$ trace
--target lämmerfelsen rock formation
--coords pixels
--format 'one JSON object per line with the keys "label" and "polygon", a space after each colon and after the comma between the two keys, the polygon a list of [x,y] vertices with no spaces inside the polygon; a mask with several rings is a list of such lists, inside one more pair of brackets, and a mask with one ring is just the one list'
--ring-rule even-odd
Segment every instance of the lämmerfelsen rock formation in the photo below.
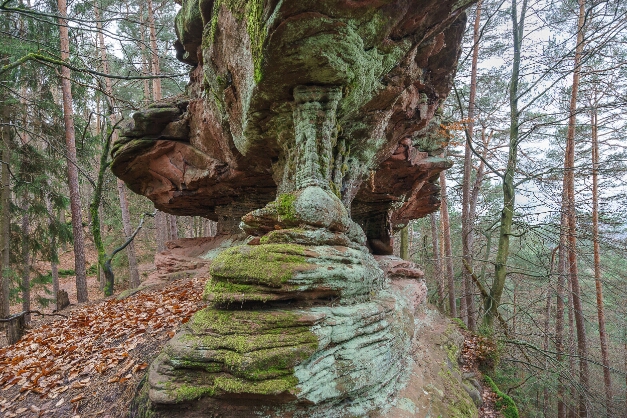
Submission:
{"label": "l\u00e4mmerfelsen rock formation", "polygon": [[[113,148],[113,172],[134,191],[150,198],[158,209],[177,215],[197,215],[218,221],[220,237],[197,258],[211,261],[205,295],[209,307],[195,314],[152,363],[146,381],[134,405],[136,416],[216,416],[233,417],[476,416],[476,408],[462,387],[454,359],[455,331],[446,330],[443,344],[451,355],[442,360],[440,380],[421,372],[417,351],[425,319],[425,286],[418,266],[391,256],[393,231],[439,208],[437,176],[451,164],[439,156],[443,144],[439,126],[440,106],[451,88],[465,22],[464,10],[471,0],[184,0],[176,21],[178,58],[194,67],[186,96],[156,103],[135,115]],[[427,406],[415,397],[428,393]],[[167,267],[175,271],[172,252]]]}

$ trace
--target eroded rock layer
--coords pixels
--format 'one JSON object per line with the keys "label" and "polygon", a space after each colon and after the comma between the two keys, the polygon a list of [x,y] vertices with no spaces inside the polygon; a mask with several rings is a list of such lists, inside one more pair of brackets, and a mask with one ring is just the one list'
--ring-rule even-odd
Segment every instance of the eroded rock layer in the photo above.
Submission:
{"label": "eroded rock layer", "polygon": [[[264,308],[231,310],[240,301],[234,301],[227,310],[225,305],[208,308],[194,315],[182,331],[170,341],[150,368],[148,382],[148,397],[156,407],[155,412],[167,416],[186,416],[184,404],[200,402],[208,415],[213,411],[223,417],[256,415],[281,417],[288,413],[303,417],[324,416],[329,417],[358,416],[383,406],[402,385],[414,334],[414,312],[425,300],[426,288],[415,265],[397,259],[392,264],[401,263],[408,275],[401,279],[398,270],[393,281],[380,276],[376,296],[360,302],[327,306],[323,297],[314,305],[293,303],[294,307],[264,303]],[[223,408],[228,398],[238,405],[241,398],[256,401],[243,409]],[[215,301],[214,285],[209,282],[205,297]],[[363,282],[360,287],[365,290],[374,288],[371,283]]]}
{"label": "eroded rock layer", "polygon": [[310,306],[306,308],[267,307],[261,310],[230,310],[207,308],[195,315],[179,334],[173,338],[150,368],[147,385],[136,403],[135,416],[148,416],[147,407],[151,404],[150,417],[208,417],[235,418],[252,416],[273,417],[342,417],[363,416],[397,418],[439,416],[477,417],[477,409],[467,391],[457,361],[463,338],[451,323],[425,307],[426,288],[419,269],[412,263],[393,257],[378,257],[378,262],[386,273],[386,288],[370,301],[340,306]]}

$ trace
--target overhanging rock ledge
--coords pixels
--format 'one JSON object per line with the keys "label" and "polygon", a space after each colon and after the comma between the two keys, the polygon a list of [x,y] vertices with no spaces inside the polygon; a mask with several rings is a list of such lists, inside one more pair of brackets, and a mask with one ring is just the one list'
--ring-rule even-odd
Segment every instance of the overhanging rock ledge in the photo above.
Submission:
{"label": "overhanging rock ledge", "polygon": [[[209,306],[194,315],[181,332],[168,342],[152,365],[133,409],[136,416],[258,416],[279,417],[426,416],[436,410],[443,416],[476,416],[476,408],[461,386],[454,359],[440,361],[444,376],[426,378],[417,361],[418,352],[430,313],[424,306],[426,289],[418,266],[391,256],[391,236],[396,229],[439,208],[437,176],[451,164],[439,156],[443,144],[439,118],[440,106],[451,88],[465,23],[464,10],[472,1],[448,0],[184,0],[176,21],[178,58],[194,67],[186,95],[157,103],[136,114],[113,148],[112,171],[134,191],[150,198],[158,209],[177,215],[196,215],[219,221],[219,248],[198,256],[211,262],[205,296]],[[417,385],[420,378],[430,406],[417,399],[398,397]],[[446,348],[454,352],[456,332],[446,329]]]}

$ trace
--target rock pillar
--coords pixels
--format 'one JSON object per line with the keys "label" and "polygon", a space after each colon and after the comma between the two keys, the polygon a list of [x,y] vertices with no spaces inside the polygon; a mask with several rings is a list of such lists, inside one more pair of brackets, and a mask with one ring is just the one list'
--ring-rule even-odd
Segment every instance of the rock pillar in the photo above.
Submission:
{"label": "rock pillar", "polygon": [[[214,259],[205,293],[210,306],[194,315],[183,331],[170,341],[149,370],[148,395],[152,403],[164,407],[196,400],[210,410],[233,411],[233,415],[263,411],[269,416],[282,416],[287,410],[299,416],[354,416],[381,407],[399,384],[413,335],[412,308],[417,301],[390,289],[389,280],[365,246],[366,236],[358,225],[352,221],[346,208],[338,196],[337,170],[342,168],[343,141],[338,145],[336,111],[341,95],[340,87],[296,87],[294,94],[294,143],[283,145],[287,162],[281,191],[273,202],[244,216],[240,227],[249,235],[258,236],[247,244],[229,248]],[[424,300],[424,284],[415,281],[416,293]],[[241,399],[251,403],[243,413]]]}

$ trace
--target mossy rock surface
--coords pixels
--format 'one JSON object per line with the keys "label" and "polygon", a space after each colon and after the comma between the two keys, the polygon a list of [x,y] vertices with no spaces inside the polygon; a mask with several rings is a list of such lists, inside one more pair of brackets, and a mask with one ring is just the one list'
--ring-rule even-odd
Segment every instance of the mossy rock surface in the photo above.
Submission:
{"label": "mossy rock surface", "polygon": [[372,292],[382,288],[384,284],[383,273],[375,260],[370,254],[350,247],[338,246],[262,243],[261,245],[243,245],[226,250],[216,257],[210,269],[212,277],[205,288],[205,297],[216,305],[225,305],[252,302],[266,302],[282,300],[312,300],[342,297],[345,301],[367,300]]}
{"label": "mossy rock surface", "polygon": [[258,284],[278,288],[294,276],[296,272],[313,268],[306,261],[305,252],[306,248],[298,245],[282,244],[273,244],[269,245],[249,246],[239,246],[226,250],[216,257],[210,270],[213,277],[218,280],[225,279],[237,284]]}
{"label": "mossy rock surface", "polygon": [[274,310],[221,310],[208,308],[196,313],[181,332],[171,340],[150,368],[148,381],[150,400],[158,416],[179,417],[181,411],[197,411],[199,417],[211,410],[223,417],[257,416],[268,417],[343,417],[368,416],[372,411],[385,410],[406,381],[414,332],[414,308],[406,297],[407,289],[406,284],[377,292],[372,301],[335,306],[319,306],[306,309]]}
{"label": "mossy rock surface", "polygon": [[293,376],[293,367],[310,357],[318,348],[318,338],[309,330],[316,318],[301,312],[275,310],[269,311],[223,311],[207,308],[193,315],[184,330],[171,340],[151,367],[149,377],[151,398],[165,404],[187,401],[206,395],[211,396],[227,393],[244,393],[262,395],[276,395],[293,390],[299,381]]}

